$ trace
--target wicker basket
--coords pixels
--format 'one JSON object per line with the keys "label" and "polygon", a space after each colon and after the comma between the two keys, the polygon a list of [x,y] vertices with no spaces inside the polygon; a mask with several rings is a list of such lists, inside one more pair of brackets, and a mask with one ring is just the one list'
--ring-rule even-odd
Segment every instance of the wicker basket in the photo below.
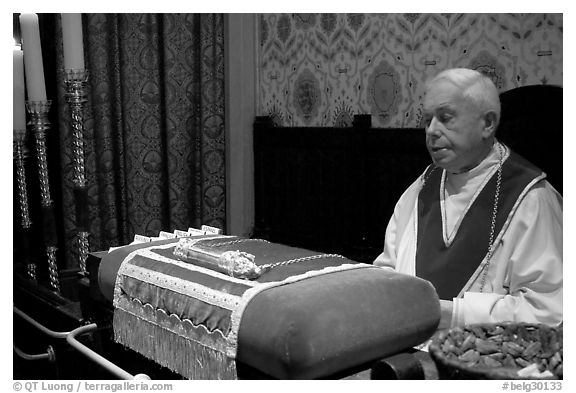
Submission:
{"label": "wicker basket", "polygon": [[[539,324],[513,323],[499,323],[497,324],[479,324],[453,328],[439,332],[432,340],[429,351],[437,366],[441,378],[452,379],[563,379],[563,350],[562,327],[554,328]],[[551,372],[552,376],[527,376],[519,375],[518,371],[531,364],[536,364],[540,372],[547,370]]]}

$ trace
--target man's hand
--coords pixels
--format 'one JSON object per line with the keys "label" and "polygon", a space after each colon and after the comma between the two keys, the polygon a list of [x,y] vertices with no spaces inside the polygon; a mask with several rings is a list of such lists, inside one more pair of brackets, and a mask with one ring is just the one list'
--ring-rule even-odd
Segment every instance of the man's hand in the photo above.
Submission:
{"label": "man's hand", "polygon": [[453,310],[453,302],[451,301],[444,300],[440,300],[441,313],[441,317],[438,329],[441,329],[450,328],[451,326]]}

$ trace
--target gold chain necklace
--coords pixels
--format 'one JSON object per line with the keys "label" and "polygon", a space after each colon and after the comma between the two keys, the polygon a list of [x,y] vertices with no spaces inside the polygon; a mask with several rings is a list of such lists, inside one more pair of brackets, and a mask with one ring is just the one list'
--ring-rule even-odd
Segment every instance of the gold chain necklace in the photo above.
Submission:
{"label": "gold chain necklace", "polygon": [[347,259],[343,256],[338,254],[320,254],[304,257],[292,259],[279,262],[261,265],[262,269],[267,271],[280,266],[284,266],[296,263],[304,262],[306,261],[325,258],[338,258]]}
{"label": "gold chain necklace", "polygon": [[495,230],[499,199],[501,184],[502,173],[503,159],[504,154],[502,144],[498,143],[499,156],[499,160],[496,184],[496,188],[494,198],[493,210],[492,214],[490,234],[488,248],[488,252],[486,258],[486,262],[483,268],[484,272],[481,281],[480,292],[483,292],[490,264],[494,251],[493,246]]}
{"label": "gold chain necklace", "polygon": [[[498,142],[495,143],[498,143],[499,159],[497,175],[496,188],[495,192],[491,223],[487,257],[483,268],[484,272],[481,281],[480,292],[483,292],[485,285],[488,271],[493,254],[493,246],[496,222],[501,185],[502,171],[503,160],[504,154],[502,145]],[[421,189],[424,187],[428,179],[431,175],[438,167],[433,164],[434,166],[424,178],[422,182]]]}

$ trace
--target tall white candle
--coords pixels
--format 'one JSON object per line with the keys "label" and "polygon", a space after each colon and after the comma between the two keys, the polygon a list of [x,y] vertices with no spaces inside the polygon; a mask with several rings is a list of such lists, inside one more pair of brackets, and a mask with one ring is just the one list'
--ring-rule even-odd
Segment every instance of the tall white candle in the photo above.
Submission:
{"label": "tall white candle", "polygon": [[24,76],[23,53],[19,46],[16,46],[13,51],[13,130],[22,130],[26,129],[25,100],[25,87]]}
{"label": "tall white candle", "polygon": [[44,75],[43,63],[40,39],[38,17],[36,14],[20,14],[20,22],[22,37],[22,45],[24,52],[24,64],[26,80],[26,87],[28,94],[28,100],[33,101],[46,101],[46,89]]}
{"label": "tall white candle", "polygon": [[61,14],[64,55],[64,69],[85,69],[84,62],[83,39],[81,15],[82,14],[66,13]]}

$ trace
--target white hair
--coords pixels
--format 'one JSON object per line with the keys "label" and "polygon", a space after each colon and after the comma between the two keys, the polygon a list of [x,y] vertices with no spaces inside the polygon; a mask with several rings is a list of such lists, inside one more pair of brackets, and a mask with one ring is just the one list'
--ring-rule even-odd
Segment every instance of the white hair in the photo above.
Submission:
{"label": "white hair", "polygon": [[441,80],[446,80],[458,87],[461,91],[463,98],[469,99],[472,103],[476,105],[478,109],[485,112],[492,111],[496,114],[496,124],[500,119],[501,108],[498,90],[490,78],[483,74],[475,70],[463,68],[455,68],[442,71],[430,80],[426,82],[426,91],[433,84]]}

